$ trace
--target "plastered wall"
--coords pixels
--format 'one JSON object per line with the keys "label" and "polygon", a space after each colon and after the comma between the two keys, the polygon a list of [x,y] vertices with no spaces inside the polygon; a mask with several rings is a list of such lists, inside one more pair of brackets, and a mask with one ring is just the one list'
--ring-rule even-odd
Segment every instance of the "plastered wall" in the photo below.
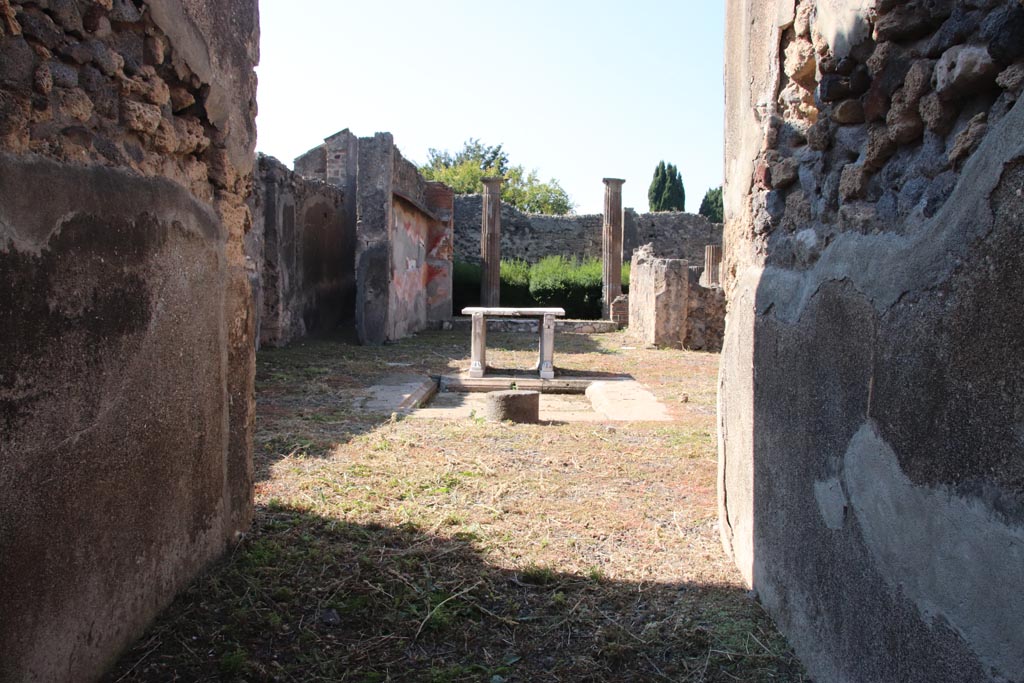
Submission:
{"label": "plastered wall", "polygon": [[252,512],[251,445],[254,365],[251,266],[243,256],[243,236],[252,223],[246,203],[252,180],[258,23],[256,2],[241,0],[215,4],[190,0],[30,2],[0,1],[0,606],[0,682],[92,680],[173,596],[249,524]]}
{"label": "plastered wall", "polygon": [[1024,416],[1024,335],[1022,326],[1024,257],[1024,105],[1019,101],[1024,74],[1024,9],[1019,2],[775,1],[730,0],[727,4],[725,247],[724,273],[729,302],[720,386],[720,514],[723,542],[816,681],[1024,681],[1024,604],[1014,588],[1024,582],[1024,442],[1020,437]]}

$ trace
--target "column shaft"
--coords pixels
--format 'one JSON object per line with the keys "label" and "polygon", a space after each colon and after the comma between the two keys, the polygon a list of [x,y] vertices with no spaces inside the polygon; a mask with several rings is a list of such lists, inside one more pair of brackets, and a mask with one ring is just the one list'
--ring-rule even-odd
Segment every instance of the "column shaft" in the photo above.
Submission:
{"label": "column shaft", "polygon": [[605,193],[602,243],[603,263],[603,297],[602,310],[604,319],[610,319],[612,301],[622,293],[621,282],[623,232],[622,186],[625,181],[621,179],[605,178]]}
{"label": "column shaft", "polygon": [[484,188],[482,215],[481,246],[481,264],[482,268],[481,287],[481,307],[500,307],[500,260],[501,256],[500,239],[501,202],[500,197],[502,178],[483,178]]}

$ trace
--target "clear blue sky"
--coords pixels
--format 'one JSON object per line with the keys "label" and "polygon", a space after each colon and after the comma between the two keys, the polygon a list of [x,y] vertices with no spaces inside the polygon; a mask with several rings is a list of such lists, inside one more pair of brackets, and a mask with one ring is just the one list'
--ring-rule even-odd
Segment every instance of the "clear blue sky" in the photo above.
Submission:
{"label": "clear blue sky", "polygon": [[457,151],[468,137],[504,146],[512,163],[537,169],[542,179],[557,178],[583,213],[600,213],[603,201],[603,177],[625,177],[624,204],[642,211],[647,209],[646,191],[659,159],[679,166],[687,193],[687,209],[695,213],[706,190],[722,182],[723,89],[722,72],[724,7],[721,0],[705,2],[690,0],[522,0],[512,3],[441,0],[260,0],[262,34],[259,94],[259,150],[287,163],[344,127],[361,136],[389,130],[405,157],[422,164],[430,147]]}

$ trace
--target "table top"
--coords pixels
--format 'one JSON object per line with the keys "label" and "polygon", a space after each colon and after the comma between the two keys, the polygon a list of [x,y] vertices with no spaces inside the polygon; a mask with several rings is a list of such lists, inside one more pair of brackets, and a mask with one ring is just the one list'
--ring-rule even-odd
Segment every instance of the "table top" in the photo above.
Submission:
{"label": "table top", "polygon": [[466,307],[461,310],[463,315],[472,315],[476,313],[480,313],[486,316],[511,317],[542,317],[546,315],[565,316],[565,310],[562,308],[516,308],[494,307]]}

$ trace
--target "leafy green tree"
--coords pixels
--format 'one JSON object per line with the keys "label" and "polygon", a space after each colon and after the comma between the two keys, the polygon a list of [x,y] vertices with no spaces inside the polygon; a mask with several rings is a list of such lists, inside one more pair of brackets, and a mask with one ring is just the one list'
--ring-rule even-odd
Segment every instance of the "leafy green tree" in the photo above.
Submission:
{"label": "leafy green tree", "polygon": [[453,155],[449,151],[429,150],[427,163],[419,169],[426,179],[447,183],[458,195],[482,192],[482,178],[500,176],[505,180],[502,186],[502,201],[528,213],[539,213],[553,215],[566,215],[575,208],[568,194],[554,178],[542,183],[536,170],[526,171],[522,165],[511,166],[502,145],[488,146],[473,138],[466,141],[462,150]]}
{"label": "leafy green tree", "polygon": [[673,164],[666,165],[662,160],[657,167],[648,194],[650,211],[685,211],[685,192],[680,172]]}
{"label": "leafy green tree", "polygon": [[698,213],[708,218],[708,220],[714,223],[720,223],[724,222],[724,210],[722,192],[722,187],[708,189],[703,199]]}

